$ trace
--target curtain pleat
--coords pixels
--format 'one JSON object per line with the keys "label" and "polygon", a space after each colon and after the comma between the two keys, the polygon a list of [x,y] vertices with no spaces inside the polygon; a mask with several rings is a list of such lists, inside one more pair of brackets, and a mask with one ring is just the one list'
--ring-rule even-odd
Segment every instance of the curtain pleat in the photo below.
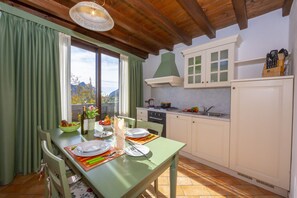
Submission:
{"label": "curtain pleat", "polygon": [[59,59],[58,32],[51,29],[27,20],[2,12],[0,19],[0,77],[1,81],[0,86],[0,113],[1,117],[0,122],[0,185],[10,183],[16,173],[21,173],[25,174],[30,173],[39,169],[40,163],[41,153],[37,130],[37,125],[41,125],[45,129],[49,129],[57,127],[60,119],[60,110],[61,106],[60,101]]}
{"label": "curtain pleat", "polygon": [[136,107],[140,107],[143,106],[143,74],[142,61],[137,60],[131,57],[129,57],[129,63],[128,68],[129,74],[128,72],[129,78],[129,117],[136,118]]}

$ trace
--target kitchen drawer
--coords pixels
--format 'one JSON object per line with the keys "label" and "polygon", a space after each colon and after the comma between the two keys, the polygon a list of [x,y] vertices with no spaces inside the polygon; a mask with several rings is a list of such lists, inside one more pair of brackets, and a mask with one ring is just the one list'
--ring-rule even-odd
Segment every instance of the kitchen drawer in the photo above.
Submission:
{"label": "kitchen drawer", "polygon": [[137,119],[140,120],[147,121],[148,119],[148,113],[146,109],[137,109]]}

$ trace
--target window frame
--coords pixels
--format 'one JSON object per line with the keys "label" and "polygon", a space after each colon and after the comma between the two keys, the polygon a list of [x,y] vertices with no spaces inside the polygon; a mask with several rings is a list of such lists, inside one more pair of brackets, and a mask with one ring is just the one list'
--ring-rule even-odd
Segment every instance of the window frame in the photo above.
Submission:
{"label": "window frame", "polygon": [[[102,83],[101,81],[102,79],[101,74],[102,74],[101,70],[102,66],[101,55],[103,54],[116,58],[118,58],[119,71],[120,73],[120,54],[98,46],[76,38],[72,37],[71,40],[71,46],[73,46],[81,48],[95,53],[96,59],[95,57],[96,80],[96,105],[98,108],[100,112],[101,112],[102,108],[102,106],[101,101],[102,103],[101,97],[102,99],[101,92],[101,87]],[[101,113],[100,114],[100,115],[96,117],[96,121],[98,121],[100,119],[104,119],[101,117]],[[120,89],[120,80],[118,86]]]}

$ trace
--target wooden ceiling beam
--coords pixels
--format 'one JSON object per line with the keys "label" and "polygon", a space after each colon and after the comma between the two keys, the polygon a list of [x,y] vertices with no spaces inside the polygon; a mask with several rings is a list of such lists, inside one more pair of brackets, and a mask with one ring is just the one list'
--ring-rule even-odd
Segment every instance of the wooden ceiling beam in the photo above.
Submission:
{"label": "wooden ceiling beam", "polygon": [[195,22],[204,33],[210,38],[215,38],[216,34],[216,30],[215,29],[211,24],[208,19],[200,5],[198,4],[197,0],[177,0],[177,1],[181,6],[189,15]]}
{"label": "wooden ceiling beam", "polygon": [[0,0],[12,6],[22,10],[30,13],[39,17],[47,20],[67,28],[82,34],[106,44],[113,46],[128,52],[137,56],[144,59],[148,58],[148,52],[139,49],[110,38],[103,35],[97,33],[93,31],[89,31],[84,28],[81,27],[73,24],[61,19],[52,16],[41,12],[22,4],[18,1],[15,2],[11,0]]}
{"label": "wooden ceiling beam", "polygon": [[187,45],[191,45],[192,43],[192,39],[190,35],[179,28],[171,21],[165,16],[149,2],[148,1],[134,0],[125,0],[127,4],[131,5],[136,11],[137,11],[141,10],[141,13],[147,16],[150,20],[159,25],[163,27],[166,31],[174,36],[180,40]]}
{"label": "wooden ceiling beam", "polygon": [[293,2],[293,0],[284,0],[284,2],[282,8],[282,16],[286,16],[290,14],[291,7]]}
{"label": "wooden ceiling beam", "polygon": [[[15,2],[17,3],[19,2],[32,7],[46,13],[46,14],[50,14],[74,25],[78,26],[80,26],[75,23],[72,20],[69,15],[69,8],[54,1],[36,0],[19,0]],[[126,44],[142,50],[152,54],[157,55],[159,54],[159,48],[156,47],[151,44],[144,43],[144,42],[134,38],[129,35],[125,34],[121,31],[116,28],[116,25],[111,31],[105,32],[95,32],[96,34],[103,35],[112,39],[117,40]],[[100,40],[104,43],[106,41]],[[93,32],[95,31],[91,31],[89,32]]]}
{"label": "wooden ceiling beam", "polygon": [[246,1],[244,0],[232,0],[232,2],[234,10],[238,24],[241,30],[244,29],[246,29],[248,26],[248,21],[246,5]]}

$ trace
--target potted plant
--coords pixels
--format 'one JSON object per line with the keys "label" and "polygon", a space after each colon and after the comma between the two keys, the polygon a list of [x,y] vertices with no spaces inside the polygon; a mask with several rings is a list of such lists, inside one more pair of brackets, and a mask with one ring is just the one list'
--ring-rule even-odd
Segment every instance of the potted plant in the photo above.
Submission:
{"label": "potted plant", "polygon": [[98,108],[92,105],[88,107],[87,106],[86,112],[88,120],[88,130],[94,130],[95,124],[95,119],[98,114],[99,116],[99,112]]}

